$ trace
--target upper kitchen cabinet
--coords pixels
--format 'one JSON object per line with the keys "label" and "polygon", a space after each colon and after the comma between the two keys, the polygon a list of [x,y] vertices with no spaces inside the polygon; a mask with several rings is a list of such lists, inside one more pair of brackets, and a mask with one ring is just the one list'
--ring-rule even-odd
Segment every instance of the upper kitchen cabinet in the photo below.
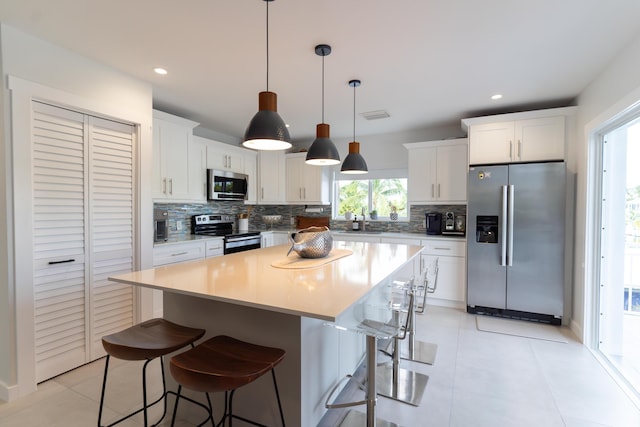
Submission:
{"label": "upper kitchen cabinet", "polygon": [[305,163],[306,153],[295,153],[285,155],[286,183],[286,202],[292,204],[317,204],[326,205],[330,204],[330,170],[326,167],[309,165]]}
{"label": "upper kitchen cabinet", "polygon": [[206,168],[245,174],[248,176],[248,183],[247,198],[244,202],[251,204],[257,202],[257,152],[255,151],[204,138],[198,137],[206,146]]}
{"label": "upper kitchen cabinet", "polygon": [[[245,156],[249,150],[244,149],[239,147],[235,147],[229,144],[220,143],[212,140],[208,140],[207,159],[207,168],[225,171],[229,171],[241,173],[245,173]],[[251,151],[250,153],[255,157],[255,152]]]}
{"label": "upper kitchen cabinet", "polygon": [[201,160],[196,158],[201,151],[193,142],[193,129],[198,123],[159,111],[153,110],[153,169],[152,196],[154,200],[179,200],[190,201],[194,200],[201,201],[204,196],[201,177],[194,181],[195,175],[190,175],[190,161],[197,163],[192,167],[197,167]]}
{"label": "upper kitchen cabinet", "polygon": [[258,155],[258,189],[257,200],[259,204],[283,204],[286,202],[285,193],[285,184],[286,180],[285,171],[285,154],[281,151],[260,151]]}
{"label": "upper kitchen cabinet", "polygon": [[408,151],[408,202],[418,204],[439,204],[466,203],[467,161],[467,138],[404,144]]}
{"label": "upper kitchen cabinet", "polygon": [[467,128],[469,137],[469,164],[473,165],[558,160],[565,160],[565,127],[566,115],[573,115],[574,107],[553,109],[466,119],[462,121],[463,128]]}

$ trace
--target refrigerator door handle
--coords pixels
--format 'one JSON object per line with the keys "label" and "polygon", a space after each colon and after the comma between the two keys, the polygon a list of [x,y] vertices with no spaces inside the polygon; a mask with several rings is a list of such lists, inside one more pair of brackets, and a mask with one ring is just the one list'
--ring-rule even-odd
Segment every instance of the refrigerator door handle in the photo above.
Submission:
{"label": "refrigerator door handle", "polygon": [[501,232],[501,266],[506,266],[507,264],[506,255],[507,257],[507,244],[506,246],[507,238],[507,206],[508,202],[507,197],[507,185],[502,185],[502,212],[501,219],[502,217]]}
{"label": "refrigerator door handle", "polygon": [[514,185],[508,185],[509,189],[508,200],[509,201],[508,208],[508,246],[507,265],[512,267],[513,263],[513,238],[514,230],[513,232],[514,216]]}

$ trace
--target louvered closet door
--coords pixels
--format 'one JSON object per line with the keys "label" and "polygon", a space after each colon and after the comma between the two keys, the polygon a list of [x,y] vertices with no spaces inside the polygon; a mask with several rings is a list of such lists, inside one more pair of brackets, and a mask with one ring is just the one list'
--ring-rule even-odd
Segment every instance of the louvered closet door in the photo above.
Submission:
{"label": "louvered closet door", "polygon": [[86,267],[85,258],[86,222],[85,199],[87,193],[85,179],[86,135],[83,115],[78,113],[34,102],[33,135],[33,215],[36,358],[37,380],[41,381],[85,363],[86,358],[86,302],[88,297],[85,287]]}
{"label": "louvered closet door", "polygon": [[96,118],[34,101],[33,142],[33,189],[34,278],[37,381],[42,381],[95,359],[104,353],[99,339],[104,335],[130,326],[133,322],[133,292],[131,287],[115,284],[105,279],[110,275],[133,270],[133,164],[134,130],[132,126]]}
{"label": "louvered closet door", "polygon": [[133,186],[134,182],[133,169],[133,138],[134,130],[132,126],[92,117],[90,121],[90,180],[89,189],[90,199],[91,285],[91,359],[105,355],[101,340],[102,336],[125,329],[133,324],[133,311],[134,305],[132,286],[107,281],[108,276],[132,271],[134,265],[133,250]]}

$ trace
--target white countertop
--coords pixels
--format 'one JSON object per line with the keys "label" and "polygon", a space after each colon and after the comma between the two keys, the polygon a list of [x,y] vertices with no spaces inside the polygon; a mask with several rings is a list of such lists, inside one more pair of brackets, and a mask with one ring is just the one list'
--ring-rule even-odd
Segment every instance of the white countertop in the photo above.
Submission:
{"label": "white countertop", "polygon": [[334,242],[334,247],[351,249],[353,254],[316,268],[304,269],[284,269],[272,267],[272,262],[285,258],[289,245],[283,245],[259,249],[200,260],[168,265],[124,274],[108,278],[113,281],[195,296],[282,313],[332,321],[407,263],[420,254],[422,246],[353,242]]}

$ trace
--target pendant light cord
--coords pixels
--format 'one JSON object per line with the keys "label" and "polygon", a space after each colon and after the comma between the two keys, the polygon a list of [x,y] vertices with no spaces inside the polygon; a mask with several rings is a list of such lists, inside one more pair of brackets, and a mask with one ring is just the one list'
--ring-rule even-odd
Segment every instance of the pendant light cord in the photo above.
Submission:
{"label": "pendant light cord", "polygon": [[323,55],[322,58],[322,123],[325,123],[324,118],[324,113],[325,93],[325,82],[324,78],[325,74],[325,66],[324,61],[325,55]]}
{"label": "pendant light cord", "polygon": [[266,90],[268,93],[269,89],[269,4],[270,0],[265,0],[266,6]]}
{"label": "pendant light cord", "polygon": [[355,126],[356,108],[356,104],[355,106],[356,100],[356,85],[354,82],[353,89],[354,87],[354,92],[353,96],[354,100],[353,105],[353,141],[356,142],[355,133]]}

